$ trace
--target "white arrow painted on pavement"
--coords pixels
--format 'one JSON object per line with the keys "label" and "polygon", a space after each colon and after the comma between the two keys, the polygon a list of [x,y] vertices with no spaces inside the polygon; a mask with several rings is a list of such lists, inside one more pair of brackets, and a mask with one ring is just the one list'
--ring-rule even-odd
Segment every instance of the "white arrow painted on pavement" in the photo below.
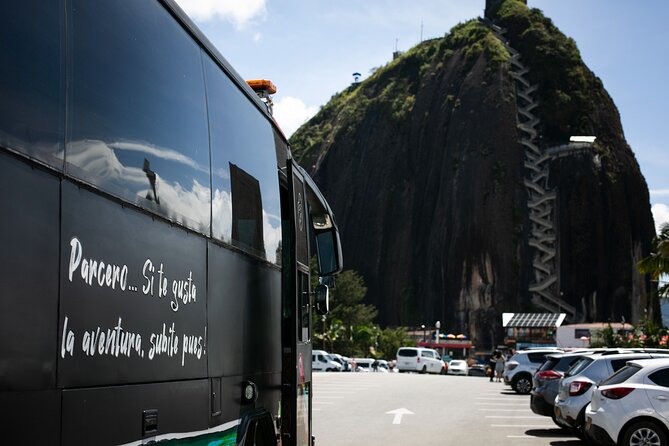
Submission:
{"label": "white arrow painted on pavement", "polygon": [[388,414],[393,414],[394,416],[393,420],[393,424],[400,424],[402,419],[403,415],[413,415],[414,413],[405,408],[401,408],[391,411],[385,413]]}

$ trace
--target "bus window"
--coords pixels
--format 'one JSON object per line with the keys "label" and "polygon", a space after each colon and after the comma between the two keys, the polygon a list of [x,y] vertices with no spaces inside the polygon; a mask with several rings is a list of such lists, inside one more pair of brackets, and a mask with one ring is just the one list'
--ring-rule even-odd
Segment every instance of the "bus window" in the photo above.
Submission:
{"label": "bus window", "polygon": [[[213,237],[236,246],[276,264],[280,263],[281,219],[281,212],[275,143],[273,131],[270,123],[218,66],[209,59],[204,60],[209,115],[211,144],[213,203],[212,233]],[[235,217],[234,212],[239,209],[234,193],[248,194],[249,190],[234,188],[232,167],[257,181],[258,191],[252,196],[259,201],[261,215],[255,215],[252,227],[247,216]],[[238,199],[240,203],[251,197],[246,195]],[[248,241],[252,233],[253,241]]]}
{"label": "bus window", "polygon": [[62,147],[63,136],[64,84],[63,48],[62,29],[64,18],[62,2],[57,0],[51,1],[26,0],[18,2],[1,2],[0,7],[0,117],[0,145],[26,154],[61,170],[63,166]]}
{"label": "bus window", "polygon": [[260,187],[258,180],[241,169],[234,164],[230,164],[230,171],[232,198],[232,235],[233,243],[252,252],[261,253],[264,258],[264,248],[262,218],[262,201]]}
{"label": "bus window", "polygon": [[124,2],[122,8],[116,0],[89,1],[72,0],[68,18],[71,79],[69,83],[68,130],[66,157],[68,173],[126,200],[198,231],[210,234],[210,171],[207,117],[200,47],[158,2],[143,0]]}

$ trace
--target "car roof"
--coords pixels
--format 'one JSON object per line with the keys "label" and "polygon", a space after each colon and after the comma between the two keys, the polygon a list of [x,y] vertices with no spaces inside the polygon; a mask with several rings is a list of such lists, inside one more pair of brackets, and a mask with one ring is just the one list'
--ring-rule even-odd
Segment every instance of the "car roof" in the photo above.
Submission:
{"label": "car roof", "polygon": [[643,368],[653,369],[665,367],[669,366],[669,357],[662,357],[658,358],[654,358],[633,360],[628,362],[628,364],[634,364],[639,366]]}
{"label": "car roof", "polygon": [[[656,358],[669,357],[669,352],[665,353],[661,353],[642,351],[631,351],[627,352],[623,352],[614,354],[596,354],[591,357],[596,361],[608,359],[612,360],[619,359],[623,359],[630,356],[635,355],[648,355],[649,359]],[[664,355],[662,356],[656,356],[658,355]]]}
{"label": "car roof", "polygon": [[564,351],[555,347],[548,347],[546,348],[535,348],[520,350],[516,351],[515,354],[519,354],[540,353],[545,353],[543,352],[549,353],[553,352],[554,353],[560,353]]}

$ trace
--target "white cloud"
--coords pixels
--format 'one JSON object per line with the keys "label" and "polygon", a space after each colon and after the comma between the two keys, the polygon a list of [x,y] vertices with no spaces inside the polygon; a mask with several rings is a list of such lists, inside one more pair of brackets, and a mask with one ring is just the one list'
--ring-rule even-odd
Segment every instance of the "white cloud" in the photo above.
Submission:
{"label": "white cloud", "polygon": [[661,203],[657,203],[652,206],[651,209],[653,216],[655,224],[656,230],[659,234],[659,229],[661,225],[665,223],[669,223],[669,206]]}
{"label": "white cloud", "polygon": [[649,192],[651,196],[661,197],[668,196],[669,196],[669,189],[658,189],[652,190],[652,188]]}
{"label": "white cloud", "polygon": [[258,32],[256,32],[253,36],[253,41],[255,42],[259,42],[262,38],[262,34]]}
{"label": "white cloud", "polygon": [[242,28],[252,19],[258,16],[262,16],[266,11],[266,7],[265,0],[245,0],[241,1],[233,0],[176,0],[179,5],[192,19],[197,20],[205,21],[217,18],[230,21],[238,28]]}
{"label": "white cloud", "polygon": [[274,110],[273,114],[276,121],[279,125],[286,136],[288,137],[304,123],[319,111],[317,106],[308,106],[301,100],[297,98],[287,96],[274,103]]}

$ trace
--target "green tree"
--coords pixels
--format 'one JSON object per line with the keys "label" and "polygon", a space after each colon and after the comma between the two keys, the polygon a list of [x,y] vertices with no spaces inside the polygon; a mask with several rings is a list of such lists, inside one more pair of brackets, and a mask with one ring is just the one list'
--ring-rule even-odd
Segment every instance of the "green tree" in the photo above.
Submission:
{"label": "green tree", "polygon": [[[647,257],[641,260],[637,265],[640,272],[646,274],[650,274],[653,281],[660,281],[661,277],[669,274],[669,223],[666,223],[661,226],[659,234],[654,238],[652,243],[651,254]],[[669,283],[663,283],[658,288],[658,294],[660,298],[669,298]]]}
{"label": "green tree", "polygon": [[[363,279],[356,271],[346,270],[336,277],[336,286],[330,290],[330,311],[327,316],[323,317],[314,313],[313,317],[314,337],[314,348],[319,348],[349,356],[370,356],[370,346],[373,352],[376,348],[380,334],[380,328],[373,322],[378,313],[375,306],[362,303],[367,291]],[[312,261],[312,287],[315,287],[318,281],[315,261]]]}
{"label": "green tree", "polygon": [[376,351],[379,358],[394,358],[398,349],[403,346],[415,346],[416,342],[409,337],[405,328],[399,327],[401,328],[387,328],[383,329],[380,335]]}

